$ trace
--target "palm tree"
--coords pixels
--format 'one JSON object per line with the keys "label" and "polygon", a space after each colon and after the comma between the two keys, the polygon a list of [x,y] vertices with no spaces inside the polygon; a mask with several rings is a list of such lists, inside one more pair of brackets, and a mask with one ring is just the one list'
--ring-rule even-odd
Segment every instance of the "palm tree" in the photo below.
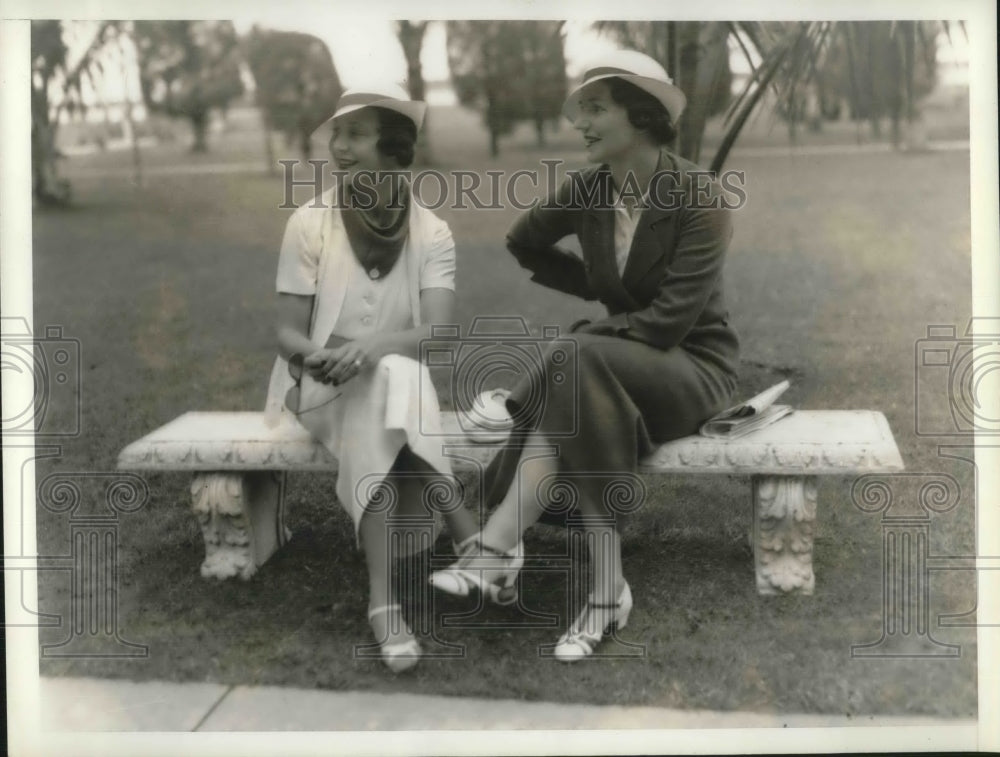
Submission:
{"label": "palm tree", "polygon": [[791,119],[790,128],[793,132],[801,101],[835,51],[847,57],[852,105],[868,99],[881,105],[871,110],[876,120],[884,112],[892,119],[894,146],[902,145],[902,124],[912,136],[916,119],[918,57],[933,80],[937,23],[915,21],[867,22],[821,21],[782,23],[776,22],[642,22],[598,22],[594,27],[627,46],[644,51],[661,62],[688,97],[688,107],[679,125],[680,139],[679,154],[697,162],[707,117],[713,113],[711,103],[716,102],[722,69],[728,70],[728,49],[731,39],[743,52],[751,68],[751,75],[726,112],[726,130],[710,166],[713,171],[720,171],[749,118],[768,101]]}
{"label": "palm tree", "polygon": [[[31,143],[33,174],[33,194],[37,202],[44,205],[64,206],[70,202],[70,186],[68,181],[59,177],[57,166],[58,152],[55,146],[55,139],[62,112],[83,109],[82,87],[85,80],[93,83],[94,75],[100,71],[99,54],[120,31],[120,22],[106,21],[99,24],[90,43],[76,63],[70,68],[67,57],[68,49],[64,39],[64,23],[56,20],[31,21],[31,108],[32,120]],[[54,88],[61,93],[54,107],[50,99],[50,93]]]}

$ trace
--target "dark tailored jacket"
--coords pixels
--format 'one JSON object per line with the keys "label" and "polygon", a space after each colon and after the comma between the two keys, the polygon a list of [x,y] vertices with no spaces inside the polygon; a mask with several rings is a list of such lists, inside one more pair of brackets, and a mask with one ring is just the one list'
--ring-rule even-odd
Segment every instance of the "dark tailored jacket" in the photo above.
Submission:
{"label": "dark tailored jacket", "polygon": [[[539,284],[589,300],[599,300],[608,308],[609,317],[586,327],[586,331],[636,340],[666,351],[680,344],[686,351],[713,363],[724,372],[736,376],[739,350],[737,335],[729,325],[723,290],[722,273],[726,250],[732,235],[730,211],[721,205],[720,188],[697,165],[662,150],[657,174],[649,192],[656,194],[639,218],[624,273],[619,277],[614,252],[614,211],[610,203],[612,184],[607,166],[591,167],[567,178],[554,196],[522,215],[507,235],[508,249]],[[579,237],[583,259],[555,246],[560,239],[574,233]]]}

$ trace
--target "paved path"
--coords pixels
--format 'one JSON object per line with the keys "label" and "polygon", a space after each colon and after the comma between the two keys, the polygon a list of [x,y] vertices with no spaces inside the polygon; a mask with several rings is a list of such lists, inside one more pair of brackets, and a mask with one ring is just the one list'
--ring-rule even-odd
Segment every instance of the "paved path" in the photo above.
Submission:
{"label": "paved path", "polygon": [[778,715],[742,712],[689,711],[651,707],[604,706],[365,692],[343,692],[272,687],[229,686],[207,683],[134,682],[122,680],[85,678],[42,678],[40,687],[42,728],[57,731],[346,731],[509,730],[795,728],[866,727],[947,729],[951,745],[960,749],[975,749],[976,721],[894,716]]}

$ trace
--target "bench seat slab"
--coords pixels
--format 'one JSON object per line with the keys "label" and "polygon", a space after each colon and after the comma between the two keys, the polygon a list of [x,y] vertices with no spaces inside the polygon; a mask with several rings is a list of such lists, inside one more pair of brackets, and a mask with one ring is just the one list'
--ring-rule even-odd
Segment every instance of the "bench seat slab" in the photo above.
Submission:
{"label": "bench seat slab", "polygon": [[[740,439],[720,440],[694,435],[663,444],[639,464],[641,473],[769,474],[778,475],[850,474],[900,471],[905,468],[885,416],[878,411],[799,410],[773,425]],[[291,420],[269,425],[263,412],[188,412],[125,447],[118,457],[118,468],[132,470],[297,470],[336,471],[338,461],[299,424]],[[441,413],[442,445],[469,445],[453,411]],[[494,454],[499,444],[477,445],[486,461]]]}
{"label": "bench seat slab", "polygon": [[[641,473],[689,473],[750,475],[752,483],[753,520],[752,531],[757,588],[761,594],[812,593],[815,581],[811,564],[816,513],[816,476],[902,471],[905,467],[884,414],[874,411],[822,410],[796,412],[777,423],[740,439],[718,440],[695,435],[663,444],[639,464]],[[127,446],[118,457],[120,470],[186,470],[195,473],[191,487],[193,507],[205,536],[206,558],[200,571],[207,578],[249,577],[291,536],[284,522],[284,483],[286,470],[336,472],[338,462],[295,421],[272,423],[260,412],[188,412]],[[500,443],[470,445],[454,412],[441,413],[442,445],[462,447],[465,464],[487,464]]]}

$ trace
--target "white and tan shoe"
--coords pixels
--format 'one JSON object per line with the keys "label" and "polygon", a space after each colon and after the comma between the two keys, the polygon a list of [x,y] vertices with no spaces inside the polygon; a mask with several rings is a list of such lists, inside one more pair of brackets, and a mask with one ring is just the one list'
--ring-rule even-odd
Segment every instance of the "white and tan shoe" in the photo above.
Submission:
{"label": "white and tan shoe", "polygon": [[[432,573],[428,581],[435,588],[455,596],[469,596],[475,588],[497,605],[511,605],[517,601],[518,595],[516,584],[517,576],[524,562],[523,543],[519,543],[510,550],[503,552],[482,544],[479,533],[454,546],[460,559],[448,568]],[[499,575],[489,582],[484,577],[484,571],[499,571]]]}
{"label": "white and tan shoe", "polygon": [[[633,606],[633,597],[627,581],[615,604],[593,604],[591,595],[586,606],[578,617],[558,641],[553,653],[556,659],[563,662],[573,662],[590,656],[611,628],[623,629],[626,625]],[[613,609],[614,613],[608,623],[601,629],[592,628],[594,622],[590,620],[590,612],[596,609]]]}

